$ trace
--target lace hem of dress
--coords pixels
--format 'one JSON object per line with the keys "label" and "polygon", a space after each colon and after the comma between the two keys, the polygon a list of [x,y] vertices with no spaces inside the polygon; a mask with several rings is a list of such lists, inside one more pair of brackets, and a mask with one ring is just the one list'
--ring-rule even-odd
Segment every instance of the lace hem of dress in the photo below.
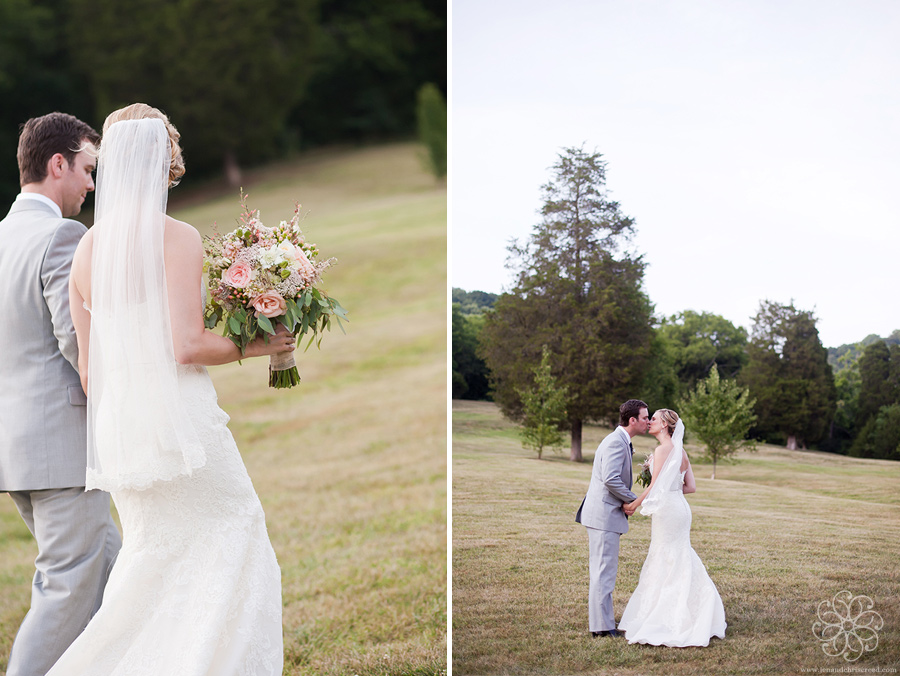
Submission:
{"label": "lace hem of dress", "polygon": [[161,482],[168,482],[183,476],[191,476],[194,471],[205,466],[206,462],[206,455],[202,445],[188,450],[185,454],[185,458],[190,458],[190,464],[178,463],[180,464],[161,463],[149,470],[138,472],[133,472],[123,476],[118,475],[112,476],[89,467],[86,472],[86,490],[98,489],[108,492],[114,492],[124,490],[145,490]]}

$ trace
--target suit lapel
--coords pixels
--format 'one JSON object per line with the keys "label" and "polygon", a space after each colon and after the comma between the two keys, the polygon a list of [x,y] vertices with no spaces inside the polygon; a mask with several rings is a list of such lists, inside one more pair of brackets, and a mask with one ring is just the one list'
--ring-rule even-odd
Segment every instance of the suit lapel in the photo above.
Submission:
{"label": "suit lapel", "polygon": [[626,464],[625,471],[627,474],[627,487],[631,489],[633,482],[632,466],[633,448],[630,437],[626,431],[625,433],[623,427],[623,431],[627,439],[627,443],[629,451],[626,455]]}

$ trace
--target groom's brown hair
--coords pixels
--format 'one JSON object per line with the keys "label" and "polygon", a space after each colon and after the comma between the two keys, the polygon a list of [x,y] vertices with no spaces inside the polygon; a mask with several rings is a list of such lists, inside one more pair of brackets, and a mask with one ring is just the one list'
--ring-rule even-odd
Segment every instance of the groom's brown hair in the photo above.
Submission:
{"label": "groom's brown hair", "polygon": [[100,135],[88,124],[71,115],[59,112],[54,112],[43,116],[29,119],[22,127],[19,139],[17,154],[21,186],[33,183],[41,183],[47,176],[47,162],[57,153],[63,154],[71,169],[74,165],[75,155],[81,150],[84,142],[88,141],[96,146],[100,140]]}
{"label": "groom's brown hair", "polygon": [[627,427],[632,417],[639,419],[640,417],[640,410],[648,407],[646,403],[640,400],[635,399],[631,399],[620,405],[620,425]]}

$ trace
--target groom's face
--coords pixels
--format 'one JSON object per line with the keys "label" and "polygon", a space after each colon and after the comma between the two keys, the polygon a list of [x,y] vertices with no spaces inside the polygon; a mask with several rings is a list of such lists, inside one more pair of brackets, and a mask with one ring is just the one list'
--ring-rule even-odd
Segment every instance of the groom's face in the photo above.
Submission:
{"label": "groom's face", "polygon": [[94,155],[86,150],[82,150],[75,155],[72,165],[68,166],[63,178],[60,207],[64,217],[73,217],[79,213],[87,193],[94,190],[93,173],[95,166]]}
{"label": "groom's face", "polygon": [[641,433],[648,433],[650,426],[650,421],[649,412],[647,408],[642,408],[639,415],[638,422],[638,431]]}

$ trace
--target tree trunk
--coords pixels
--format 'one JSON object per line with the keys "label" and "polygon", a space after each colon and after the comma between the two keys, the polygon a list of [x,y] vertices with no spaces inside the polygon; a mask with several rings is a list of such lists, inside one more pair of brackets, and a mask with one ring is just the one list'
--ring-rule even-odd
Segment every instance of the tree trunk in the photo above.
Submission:
{"label": "tree trunk", "polygon": [[229,150],[225,152],[224,161],[224,170],[227,182],[231,188],[240,188],[242,184],[242,177],[240,168],[235,155],[233,151]]}
{"label": "tree trunk", "polygon": [[571,438],[570,461],[577,462],[582,462],[582,420],[576,420],[571,422]]}
{"label": "tree trunk", "polygon": [[789,450],[797,450],[797,441],[795,435],[789,435],[787,441],[786,448]]}
{"label": "tree trunk", "polygon": [[714,455],[712,459],[713,459],[713,470],[711,478],[713,480],[715,479],[716,469],[716,456]]}

